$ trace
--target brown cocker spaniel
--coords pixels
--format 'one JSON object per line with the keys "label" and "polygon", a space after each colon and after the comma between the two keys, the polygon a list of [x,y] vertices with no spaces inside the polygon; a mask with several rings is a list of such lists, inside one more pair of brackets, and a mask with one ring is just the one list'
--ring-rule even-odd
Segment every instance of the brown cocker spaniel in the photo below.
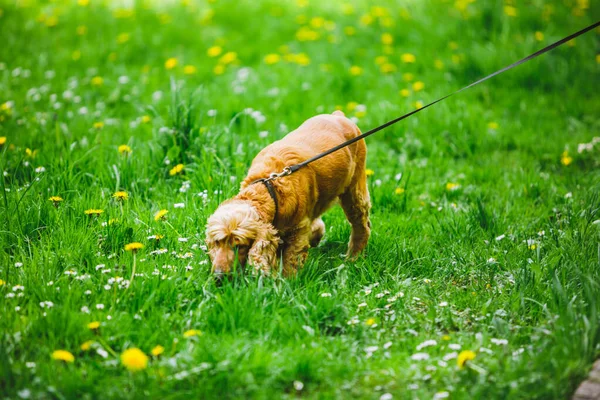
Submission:
{"label": "brown cocker spaniel", "polygon": [[218,277],[229,273],[237,260],[242,269],[247,263],[266,275],[275,274],[282,259],[284,277],[294,275],[306,260],[309,247],[316,247],[325,233],[325,226],[320,216],[339,200],[352,229],[347,255],[350,259],[356,257],[366,246],[370,233],[369,211],[371,206],[366,177],[366,143],[362,140],[316,161],[288,176],[277,178],[272,183],[277,201],[277,207],[266,185],[257,180],[282,171],[286,167],[306,160],[360,134],[360,129],[339,110],[331,114],[319,115],[305,121],[299,128],[263,149],[254,159],[247,176],[242,183],[240,193],[221,204],[207,222],[206,240],[213,271]]}

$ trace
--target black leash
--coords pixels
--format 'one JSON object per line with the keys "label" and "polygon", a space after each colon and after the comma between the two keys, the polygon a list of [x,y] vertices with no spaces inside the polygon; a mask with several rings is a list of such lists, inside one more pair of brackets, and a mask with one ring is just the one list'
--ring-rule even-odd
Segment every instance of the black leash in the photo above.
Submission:
{"label": "black leash", "polygon": [[600,21],[591,25],[556,42],[524,58],[505,67],[458,90],[436,100],[418,109],[412,111],[395,119],[389,121],[380,126],[366,132],[362,134],[298,164],[286,167],[277,177],[286,176],[299,170],[309,164],[371,135],[383,129],[415,114],[433,105],[489,79],[554,49],[559,46],[599,26],[600,26]]}
{"label": "black leash", "polygon": [[440,98],[422,107],[387,122],[356,137],[342,143],[326,151],[295,165],[285,167],[281,173],[271,173],[269,177],[256,180],[250,184],[262,182],[266,187],[275,204],[275,214],[273,224],[275,223],[278,213],[278,204],[276,194],[273,186],[272,181],[280,177],[288,176],[311,163],[352,144],[417,113],[433,105],[502,73],[554,49],[559,46],[599,26],[600,26],[600,21],[591,25],[556,42],[547,46],[536,52],[499,70],[480,79],[462,88]]}
{"label": "black leash", "polygon": [[278,174],[271,174],[270,178],[264,178],[258,179],[250,183],[250,185],[260,182],[264,184],[268,191],[270,196],[274,203],[275,211],[272,223],[274,226],[276,223],[279,210],[277,198],[275,190],[272,182],[271,181],[277,177],[272,176]]}

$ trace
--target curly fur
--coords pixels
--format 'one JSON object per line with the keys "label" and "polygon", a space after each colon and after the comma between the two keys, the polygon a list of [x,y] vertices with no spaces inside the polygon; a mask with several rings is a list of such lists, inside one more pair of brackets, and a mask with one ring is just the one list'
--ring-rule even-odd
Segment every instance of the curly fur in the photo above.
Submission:
{"label": "curly fur", "polygon": [[275,226],[270,222],[274,220],[275,208],[274,203],[264,185],[250,183],[271,173],[281,171],[284,167],[300,162],[360,134],[358,127],[338,110],[331,115],[319,115],[308,120],[284,138],[264,148],[254,159],[247,176],[242,183],[239,194],[221,204],[207,222],[207,243],[214,271],[218,273],[229,273],[235,261],[236,252],[239,265],[244,266],[248,261],[258,271],[268,274],[274,272],[280,258],[283,263],[283,273],[287,276],[295,274],[305,261],[308,254],[308,248],[318,245],[325,232],[325,226],[320,217],[326,210],[339,201],[352,228],[347,256],[354,258],[366,247],[370,233],[369,211],[371,204],[365,175],[366,161],[366,143],[362,140],[317,161],[291,175],[272,181],[280,207]]}

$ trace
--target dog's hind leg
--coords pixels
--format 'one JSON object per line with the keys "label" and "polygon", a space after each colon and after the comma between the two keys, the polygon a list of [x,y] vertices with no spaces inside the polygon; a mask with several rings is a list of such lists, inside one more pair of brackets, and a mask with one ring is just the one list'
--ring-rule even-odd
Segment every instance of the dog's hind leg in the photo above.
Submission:
{"label": "dog's hind leg", "polygon": [[325,224],[321,218],[316,218],[318,219],[313,220],[311,226],[311,230],[310,247],[317,247],[323,237],[325,233]]}
{"label": "dog's hind leg", "polygon": [[346,256],[351,259],[356,258],[367,244],[370,234],[370,225],[369,214],[371,206],[364,165],[358,165],[353,184],[340,197],[340,202],[346,216],[352,227],[352,231]]}

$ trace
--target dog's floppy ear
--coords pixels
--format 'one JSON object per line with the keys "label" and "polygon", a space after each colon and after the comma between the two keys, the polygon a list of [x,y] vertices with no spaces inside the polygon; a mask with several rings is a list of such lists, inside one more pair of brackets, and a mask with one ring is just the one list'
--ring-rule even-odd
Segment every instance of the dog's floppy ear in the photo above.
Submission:
{"label": "dog's floppy ear", "polygon": [[272,269],[276,268],[277,258],[277,252],[280,242],[280,240],[274,227],[269,223],[260,222],[256,228],[257,235],[252,246],[249,251],[248,256],[250,263],[256,270],[268,275],[270,274]]}

